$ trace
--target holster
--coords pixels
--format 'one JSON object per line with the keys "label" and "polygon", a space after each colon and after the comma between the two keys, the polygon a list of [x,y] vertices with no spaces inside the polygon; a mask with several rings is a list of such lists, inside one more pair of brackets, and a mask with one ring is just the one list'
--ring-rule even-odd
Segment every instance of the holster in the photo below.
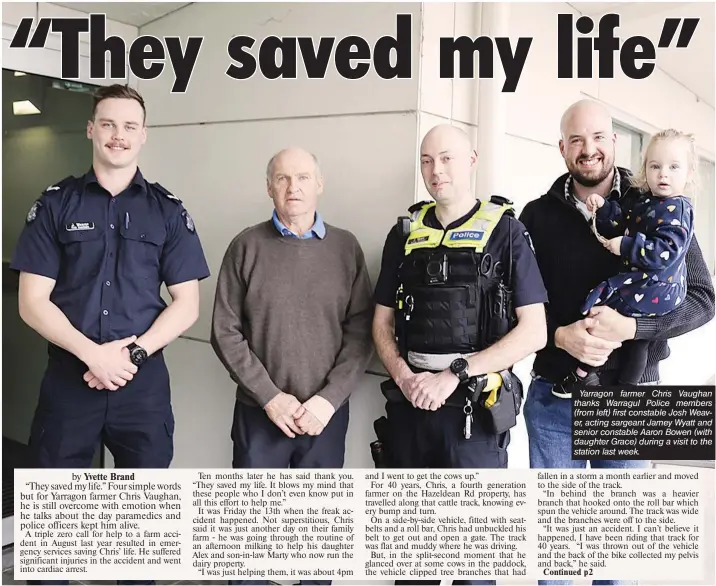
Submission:
{"label": "holster", "polygon": [[520,412],[523,399],[523,387],[520,379],[509,370],[504,370],[499,373],[502,378],[502,384],[497,391],[496,400],[489,407],[486,403],[491,393],[481,393],[476,402],[481,407],[489,414],[492,424],[494,434],[499,435],[507,431],[516,425],[516,419]]}
{"label": "holster", "polygon": [[371,455],[376,468],[388,468],[392,467],[392,461],[390,451],[390,444],[388,436],[388,428],[389,424],[387,418],[383,416],[374,421],[374,429],[376,434],[377,440],[370,443]]}
{"label": "holster", "polygon": [[381,392],[384,396],[388,402],[397,403],[403,402],[407,400],[400,389],[397,385],[393,379],[388,379],[380,383]]}

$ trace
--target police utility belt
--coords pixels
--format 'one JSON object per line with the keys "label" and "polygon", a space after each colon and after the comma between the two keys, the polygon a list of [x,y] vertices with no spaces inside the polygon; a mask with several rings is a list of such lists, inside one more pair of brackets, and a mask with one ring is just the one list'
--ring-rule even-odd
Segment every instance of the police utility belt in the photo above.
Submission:
{"label": "police utility belt", "polygon": [[[509,370],[505,370],[498,373],[491,373],[471,377],[459,385],[446,401],[443,408],[462,408],[465,415],[465,425],[463,431],[466,439],[470,439],[473,419],[473,413],[475,409],[484,410],[492,427],[492,432],[498,435],[507,431],[516,425],[516,419],[520,412],[523,396],[523,389],[522,384],[518,377]],[[407,400],[398,386],[391,378],[381,383],[381,390],[387,401],[395,403],[407,403]]]}

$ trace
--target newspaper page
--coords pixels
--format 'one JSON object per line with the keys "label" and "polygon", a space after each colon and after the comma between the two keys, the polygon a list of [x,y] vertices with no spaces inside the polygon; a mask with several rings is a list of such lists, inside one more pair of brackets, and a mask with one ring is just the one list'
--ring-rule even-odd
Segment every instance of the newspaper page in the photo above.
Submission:
{"label": "newspaper page", "polygon": [[[280,584],[317,580],[348,585],[492,580],[499,584],[634,582],[658,585],[716,585],[713,321],[715,117],[712,3],[248,3],[5,3],[3,9],[3,352],[3,583],[148,580],[187,583],[251,580]],[[296,143],[312,155],[314,192],[323,215],[301,235],[320,238],[337,226],[355,237],[376,290],[389,231],[409,230],[415,202],[429,202],[462,171],[471,206],[494,195],[505,198],[518,218],[530,202],[554,196],[574,220],[553,230],[558,237],[572,229],[589,237],[584,247],[556,246],[553,275],[532,276],[521,290],[540,290],[549,276],[561,286],[579,272],[562,266],[564,252],[589,269],[604,247],[619,256],[623,240],[609,244],[573,187],[580,170],[604,165],[607,174],[590,185],[610,196],[642,168],[651,136],[672,126],[693,142],[700,181],[688,189],[695,220],[686,276],[661,275],[669,288],[690,283],[675,299],[629,290],[648,320],[668,301],[691,308],[666,329],[649,321],[631,335],[651,341],[648,357],[654,384],[579,387],[559,399],[569,429],[560,449],[564,467],[531,467],[530,452],[536,441],[525,423],[524,400],[508,427],[515,441],[505,448],[506,467],[402,467],[387,465],[392,447],[377,427],[388,411],[389,375],[376,357],[348,390],[345,359],[323,382],[335,396],[346,393],[345,429],[331,443],[346,465],[275,468],[258,456],[258,468],[233,467],[245,431],[235,412],[238,377],[299,397],[306,388],[279,389],[257,358],[256,340],[240,337],[244,358],[232,373],[225,355],[218,360],[212,318],[226,244],[260,222],[288,238],[300,236],[280,221],[268,178],[275,153]],[[134,388],[100,389],[91,368],[61,345],[59,329],[103,345],[118,343],[122,323],[133,339],[154,327],[156,376],[140,395],[171,386],[171,414],[157,418],[143,396],[120,403]],[[276,349],[285,338],[307,352],[296,368],[318,369],[325,331],[301,331],[290,318],[275,326],[281,303],[272,303],[246,329],[279,331],[271,368],[282,371],[292,356]],[[117,83],[141,92],[143,122],[119,127],[112,118],[100,121],[110,140],[94,139],[95,89]],[[599,103],[612,119],[608,133],[591,132],[590,145],[570,159],[562,116],[579,99]],[[87,173],[92,159],[134,157],[141,146],[144,180],[98,203],[103,181]],[[470,145],[458,170],[447,149],[436,157],[447,171],[424,172],[419,144],[440,123],[463,129]],[[310,292],[297,290],[289,269],[249,292],[253,303],[263,302],[279,289],[300,313],[334,284],[313,264]],[[111,453],[122,447],[109,418],[110,408],[141,444],[162,444],[168,466],[121,467]],[[198,315],[171,316],[177,288],[200,256],[207,261],[191,278],[201,279]],[[59,454],[59,440],[91,436],[97,454],[36,461],[38,439]],[[460,445],[478,431],[482,396],[458,411]],[[533,351],[513,368],[528,398],[540,376]],[[484,217],[445,239],[483,251]],[[442,255],[426,263],[424,280],[443,285],[455,272]],[[519,246],[515,261],[540,252],[524,224],[504,241]],[[72,200],[59,180],[71,174],[100,187]],[[41,277],[42,294],[19,297],[19,272]],[[634,264],[651,253],[657,265],[683,246],[654,251],[655,242],[645,242]],[[326,305],[309,317],[331,314],[330,336],[352,328]],[[168,342],[158,332],[185,318],[184,328]],[[156,207],[142,215],[121,207],[128,201]],[[30,246],[20,235],[28,226],[40,228]],[[201,252],[178,244],[201,235]],[[415,244],[444,244],[428,231]],[[440,316],[457,330],[468,317]],[[139,327],[148,310],[163,318]],[[557,347],[552,319],[547,345]],[[160,215],[169,201],[173,223]],[[50,357],[38,338],[51,340]]]}

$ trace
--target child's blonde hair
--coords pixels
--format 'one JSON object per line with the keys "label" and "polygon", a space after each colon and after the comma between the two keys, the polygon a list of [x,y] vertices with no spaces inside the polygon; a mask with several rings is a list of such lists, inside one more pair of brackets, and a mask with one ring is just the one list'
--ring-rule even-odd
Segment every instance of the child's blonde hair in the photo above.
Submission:
{"label": "child's blonde hair", "polygon": [[656,141],[663,140],[682,140],[686,142],[687,148],[689,171],[687,186],[694,188],[696,187],[696,179],[698,164],[698,156],[696,148],[696,143],[693,134],[685,133],[675,129],[670,128],[659,132],[652,136],[645,152],[639,171],[631,180],[632,185],[644,193],[650,190],[646,178],[646,167],[648,154],[650,149]]}

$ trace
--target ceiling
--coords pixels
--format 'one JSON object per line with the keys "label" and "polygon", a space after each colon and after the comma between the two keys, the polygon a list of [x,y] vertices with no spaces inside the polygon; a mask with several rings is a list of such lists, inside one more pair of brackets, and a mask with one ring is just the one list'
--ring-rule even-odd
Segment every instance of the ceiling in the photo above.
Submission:
{"label": "ceiling", "polygon": [[105,13],[109,19],[138,27],[143,26],[192,3],[164,2],[67,2],[53,2],[54,4],[88,13]]}
{"label": "ceiling", "polygon": [[679,49],[675,47],[679,32],[669,48],[657,50],[656,66],[693,92],[703,101],[713,107],[716,103],[714,74],[716,66],[713,31],[714,27],[714,3],[690,2],[674,3],[634,2],[614,3],[570,2],[574,9],[596,21],[603,14],[613,12],[620,15],[620,25],[615,34],[623,41],[630,36],[639,35],[649,38],[656,46],[666,18],[701,18],[687,49]]}

